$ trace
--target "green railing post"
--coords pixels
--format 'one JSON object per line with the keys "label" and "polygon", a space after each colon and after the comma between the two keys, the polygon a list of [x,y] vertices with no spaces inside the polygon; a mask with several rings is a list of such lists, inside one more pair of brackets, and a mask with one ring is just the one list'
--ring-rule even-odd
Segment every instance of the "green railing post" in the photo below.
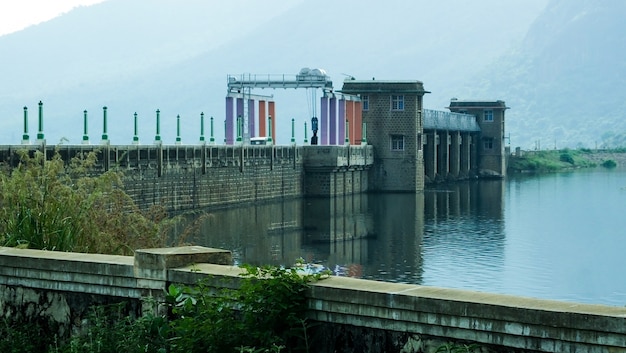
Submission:
{"label": "green railing post", "polygon": [[177,131],[176,144],[181,144],[180,129],[180,115],[177,115]]}
{"label": "green railing post", "polygon": [[23,115],[24,121],[24,131],[22,140],[22,144],[30,144],[28,130],[28,109],[25,105],[23,109],[24,113],[24,117]]}
{"label": "green railing post", "polygon": [[41,100],[38,104],[39,108],[38,115],[38,131],[37,138],[38,142],[42,143],[44,142],[43,123],[43,104]]}
{"label": "green railing post", "polygon": [[349,122],[350,121],[346,120],[345,139],[344,144],[346,145],[350,145],[349,134]]}
{"label": "green railing post", "polygon": [[83,121],[84,125],[82,141],[82,144],[89,144],[88,129],[88,112],[89,111],[85,110],[82,112],[84,113],[84,117]]}
{"label": "green railing post", "polygon": [[139,144],[138,129],[138,121],[137,114],[135,111],[134,116],[134,129],[133,144]]}
{"label": "green railing post", "polygon": [[160,128],[160,111],[158,108],[156,111],[156,127],[155,144],[159,144],[161,143]]}
{"label": "green railing post", "polygon": [[209,139],[210,144],[214,144],[215,143],[214,132],[214,119],[211,115],[210,122],[210,141]]}
{"label": "green railing post", "polygon": [[107,123],[107,111],[108,109],[105,105],[103,108],[103,126],[102,143],[108,143]]}
{"label": "green railing post", "polygon": [[308,138],[307,133],[308,135],[307,128],[307,123],[305,120],[304,125],[304,143],[307,144],[308,142]]}
{"label": "green railing post", "polygon": [[203,143],[205,142],[204,131],[204,114],[205,113],[201,112],[200,118],[200,142]]}
{"label": "green railing post", "polygon": [[291,143],[294,144],[296,143],[295,136],[295,120],[296,119],[292,118],[291,125]]}

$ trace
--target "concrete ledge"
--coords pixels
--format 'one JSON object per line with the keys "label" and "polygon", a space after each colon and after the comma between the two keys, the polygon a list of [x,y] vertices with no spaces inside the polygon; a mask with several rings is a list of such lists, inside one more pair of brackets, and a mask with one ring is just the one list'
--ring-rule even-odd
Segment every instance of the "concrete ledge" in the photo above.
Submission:
{"label": "concrete ledge", "polygon": [[136,250],[134,258],[134,273],[137,278],[167,280],[167,275],[168,269],[182,267],[193,264],[206,263],[210,263],[222,265],[228,265],[232,264],[232,255],[230,251],[209,248],[198,246],[183,246],[185,247],[163,248],[148,249]]}
{"label": "concrete ledge", "polygon": [[626,308],[561,302],[477,292],[402,284],[360,280],[350,278],[334,277],[312,285],[310,305],[312,319],[317,321],[405,332],[411,332],[425,335],[478,342],[484,344],[535,351],[558,352],[610,352],[614,349],[626,351]]}

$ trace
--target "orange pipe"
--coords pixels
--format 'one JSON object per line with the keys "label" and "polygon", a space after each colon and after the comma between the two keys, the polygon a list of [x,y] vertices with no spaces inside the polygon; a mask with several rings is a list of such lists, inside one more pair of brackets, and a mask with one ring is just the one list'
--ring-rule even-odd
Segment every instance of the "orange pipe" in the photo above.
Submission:
{"label": "orange pipe", "polygon": [[355,104],[355,142],[360,145],[363,138],[362,133],[362,102],[360,101],[356,101]]}
{"label": "orange pipe", "polygon": [[259,130],[259,137],[267,137],[267,132],[266,125],[267,127],[266,112],[266,102],[263,100],[259,100],[259,104],[258,102],[259,108],[258,122]]}

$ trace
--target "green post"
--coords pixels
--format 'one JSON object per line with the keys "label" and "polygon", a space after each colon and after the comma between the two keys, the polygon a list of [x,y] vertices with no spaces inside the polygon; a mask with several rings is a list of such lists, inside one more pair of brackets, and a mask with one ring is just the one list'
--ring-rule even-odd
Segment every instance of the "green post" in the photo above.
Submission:
{"label": "green post", "polygon": [[82,141],[82,144],[89,144],[88,129],[88,111],[86,110],[84,110],[84,130]]}
{"label": "green post", "polygon": [[103,130],[102,139],[103,143],[104,143],[108,142],[107,125],[107,109],[108,109],[105,105],[103,108]]}
{"label": "green post", "polygon": [[307,123],[305,120],[304,125],[304,143],[307,144],[308,142],[308,138],[307,133],[308,135],[307,128]]}
{"label": "green post", "polygon": [[242,143],[242,120],[243,120],[241,115],[240,114],[237,118],[237,137],[236,141],[239,143]]}
{"label": "green post", "polygon": [[39,108],[38,115],[38,130],[37,139],[40,143],[44,141],[43,124],[43,104],[41,100],[38,104]]}
{"label": "green post", "polygon": [[205,113],[201,112],[201,125],[200,138],[200,142],[204,142],[205,141],[204,132],[204,114]]}
{"label": "green post", "polygon": [[367,145],[367,125],[364,121],[362,124],[362,135],[361,144],[363,145]]}
{"label": "green post", "polygon": [[345,139],[344,144],[346,145],[350,145],[349,134],[349,122],[350,121],[346,120]]}
{"label": "green post", "polygon": [[28,125],[28,109],[25,105],[23,109],[24,111],[24,131],[22,140],[22,144],[29,144]]}
{"label": "green post", "polygon": [[161,110],[157,109],[156,114],[156,128],[155,143],[158,144],[161,142],[160,129],[160,111]]}
{"label": "green post", "polygon": [[177,131],[176,144],[181,144],[180,129],[180,115],[177,115]]}
{"label": "green post", "polygon": [[134,116],[134,129],[133,144],[139,144],[138,129],[138,123],[137,114],[135,111]]}
{"label": "green post", "polygon": [[268,138],[267,140],[268,144],[273,145],[272,132],[272,119],[271,115],[268,115]]}
{"label": "green post", "polygon": [[214,144],[215,143],[214,134],[214,119],[211,115],[210,122],[210,144]]}
{"label": "green post", "polygon": [[292,118],[291,135],[291,143],[294,144],[296,143],[295,138],[295,120],[296,119]]}

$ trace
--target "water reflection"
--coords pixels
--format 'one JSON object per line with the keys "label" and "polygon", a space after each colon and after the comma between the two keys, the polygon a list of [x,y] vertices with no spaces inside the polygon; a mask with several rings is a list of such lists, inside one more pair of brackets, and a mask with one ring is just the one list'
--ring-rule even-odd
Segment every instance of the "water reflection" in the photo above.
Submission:
{"label": "water reflection", "polygon": [[379,280],[439,286],[553,299],[622,305],[626,304],[626,287],[622,273],[625,266],[626,243],[623,239],[623,207],[626,203],[626,180],[625,173],[596,171],[488,181],[476,181],[447,185],[416,194],[387,194],[355,195],[333,198],[299,199],[210,212],[199,224],[202,236],[194,240],[195,244],[232,250],[236,263],[266,264],[291,266],[299,258],[325,266],[340,275]]}
{"label": "water reflection", "polygon": [[443,189],[429,190],[425,193],[426,203],[424,215],[425,219],[424,236],[424,277],[421,284],[459,288],[482,290],[496,287],[500,281],[504,260],[505,240],[503,210],[504,182],[500,180],[462,183],[447,186]]}

